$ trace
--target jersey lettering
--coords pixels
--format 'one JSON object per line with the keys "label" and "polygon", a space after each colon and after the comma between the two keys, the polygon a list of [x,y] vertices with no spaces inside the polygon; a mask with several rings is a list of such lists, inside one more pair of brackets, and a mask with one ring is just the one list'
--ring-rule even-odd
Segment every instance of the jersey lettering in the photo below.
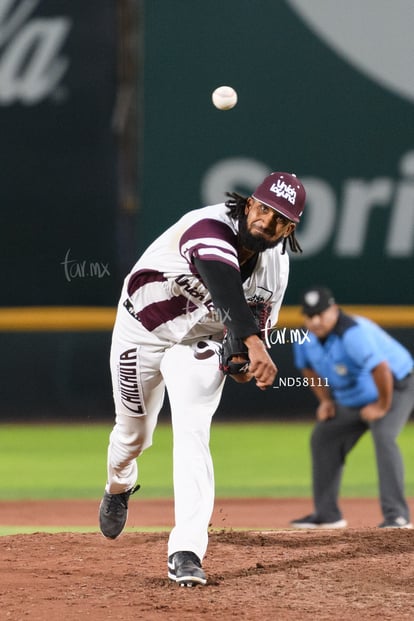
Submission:
{"label": "jersey lettering", "polygon": [[119,387],[121,395],[121,400],[124,406],[129,410],[137,414],[144,414],[141,395],[140,395],[137,377],[136,361],[137,357],[136,349],[128,349],[120,355],[120,362],[118,368]]}
{"label": "jersey lettering", "polygon": [[191,296],[197,299],[202,300],[206,297],[204,293],[200,292],[197,288],[192,286],[189,278],[184,275],[179,275],[174,281]]}

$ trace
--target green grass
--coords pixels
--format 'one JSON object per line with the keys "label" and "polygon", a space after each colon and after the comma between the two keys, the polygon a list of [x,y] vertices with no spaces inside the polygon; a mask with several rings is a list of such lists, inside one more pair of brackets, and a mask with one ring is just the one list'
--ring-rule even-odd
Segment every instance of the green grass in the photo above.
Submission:
{"label": "green grass", "polygon": [[[71,425],[4,425],[0,426],[0,500],[17,499],[101,498],[106,472],[106,453],[111,424]],[[311,497],[309,439],[312,423],[221,423],[217,421],[212,426],[211,445],[215,468],[217,497],[231,496],[282,497]],[[158,425],[154,438],[154,445],[139,458],[141,490],[141,498],[172,497],[172,483],[171,432],[169,424]],[[367,433],[350,454],[344,476],[341,495],[345,497],[377,497],[377,477],[371,436]],[[399,440],[405,463],[407,496],[414,496],[414,422],[404,428]]]}
{"label": "green grass", "polygon": [[[311,464],[309,448],[309,440],[313,423],[308,423],[282,423],[234,425],[220,425],[212,428],[212,450],[215,463],[217,496],[311,497]],[[371,435],[367,432],[348,456],[342,483],[341,495],[345,497],[374,497],[378,496],[376,465]],[[406,491],[408,496],[414,496],[414,423],[409,423],[398,438],[404,460],[406,475]]]}
{"label": "green grass", "polygon": [[[98,525],[89,527],[81,526],[74,526],[70,525],[64,526],[37,526],[0,526],[0,537],[11,535],[29,535],[35,533],[46,533],[51,534],[68,532],[73,533],[100,533]],[[139,533],[150,532],[165,532],[165,527],[145,527],[139,526]],[[136,532],[136,528],[127,526],[123,532]]]}

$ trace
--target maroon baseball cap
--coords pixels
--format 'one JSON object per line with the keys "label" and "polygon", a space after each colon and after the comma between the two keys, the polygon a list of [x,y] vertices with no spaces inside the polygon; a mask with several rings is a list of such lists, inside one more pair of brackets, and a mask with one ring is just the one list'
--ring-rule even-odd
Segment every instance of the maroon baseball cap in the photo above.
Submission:
{"label": "maroon baseball cap", "polygon": [[253,198],[263,204],[275,210],[287,218],[298,223],[303,212],[306,197],[306,193],[304,187],[295,174],[280,172],[274,172],[265,178],[252,194]]}

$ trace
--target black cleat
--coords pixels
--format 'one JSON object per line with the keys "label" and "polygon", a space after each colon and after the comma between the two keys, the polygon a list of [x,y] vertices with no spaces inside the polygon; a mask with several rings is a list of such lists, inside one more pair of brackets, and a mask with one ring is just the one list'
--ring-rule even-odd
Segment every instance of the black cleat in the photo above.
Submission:
{"label": "black cleat", "polygon": [[128,503],[130,495],[136,492],[141,487],[137,485],[124,493],[116,494],[112,494],[105,492],[99,508],[99,525],[102,533],[106,538],[114,539],[121,533],[124,528],[127,519],[128,511]]}
{"label": "black cleat", "polygon": [[200,560],[195,553],[188,551],[180,551],[171,555],[168,559],[168,578],[176,582],[181,586],[190,587],[198,585],[204,585],[208,582],[206,576],[201,566]]}

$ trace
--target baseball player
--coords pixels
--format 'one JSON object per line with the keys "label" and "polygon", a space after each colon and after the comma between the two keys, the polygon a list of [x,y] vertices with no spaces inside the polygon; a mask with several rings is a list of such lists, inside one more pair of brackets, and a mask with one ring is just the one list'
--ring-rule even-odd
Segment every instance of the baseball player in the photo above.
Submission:
{"label": "baseball player", "polygon": [[129,496],[137,490],[138,467],[136,458],[150,445],[166,389],[169,397],[173,434],[173,472],[175,523],[168,540],[168,577],[183,586],[207,583],[201,564],[208,545],[208,526],[214,504],[214,477],[209,445],[210,424],[220,401],[226,375],[230,375],[240,382],[254,380],[258,388],[264,390],[272,385],[277,369],[268,353],[262,338],[265,323],[275,325],[288,281],[289,264],[286,243],[294,253],[301,250],[294,234],[304,207],[306,191],[296,175],[276,172],[265,178],[252,195],[246,198],[236,193],[229,194],[226,202],[190,211],[151,244],[126,277],[120,299],[113,334],[110,360],[116,416],[108,447],[107,481],[99,513],[100,529],[105,536],[114,539],[121,533],[126,522]]}
{"label": "baseball player", "polygon": [[348,526],[337,504],[342,474],[347,454],[367,430],[371,431],[375,447],[383,521],[379,526],[383,528],[412,528],[408,507],[404,494],[403,462],[396,440],[414,408],[414,384],[413,359],[409,351],[377,325],[368,319],[343,313],[335,302],[332,292],[324,287],[313,287],[304,292],[302,304],[306,327],[310,338],[300,345],[294,344],[295,363],[318,400],[317,422],[312,434],[311,441],[314,512],[304,518],[293,520],[290,524],[297,528],[342,528]]}

